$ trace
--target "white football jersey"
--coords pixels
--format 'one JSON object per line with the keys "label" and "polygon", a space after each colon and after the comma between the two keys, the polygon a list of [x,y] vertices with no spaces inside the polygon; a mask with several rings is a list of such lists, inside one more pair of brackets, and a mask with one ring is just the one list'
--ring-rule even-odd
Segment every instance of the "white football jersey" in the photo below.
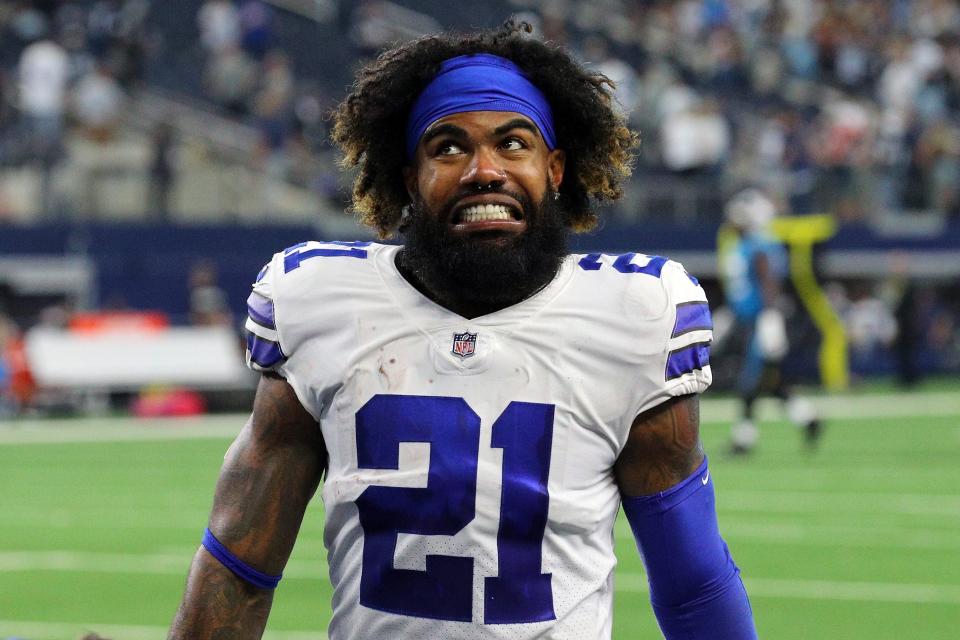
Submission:
{"label": "white football jersey", "polygon": [[612,470],[636,415],[674,396],[702,392],[709,384],[710,319],[704,292],[678,263],[635,253],[568,255],[552,283],[527,300],[489,315],[468,320],[428,300],[400,275],[394,261],[399,247],[378,244],[307,242],[276,254],[259,276],[249,301],[248,363],[256,370],[275,370],[287,380],[306,409],[318,420],[329,454],[329,468],[322,488],[330,577],[334,590],[330,640],[427,638],[472,639],[606,639],[611,637],[614,557],[613,525],[621,502]]}

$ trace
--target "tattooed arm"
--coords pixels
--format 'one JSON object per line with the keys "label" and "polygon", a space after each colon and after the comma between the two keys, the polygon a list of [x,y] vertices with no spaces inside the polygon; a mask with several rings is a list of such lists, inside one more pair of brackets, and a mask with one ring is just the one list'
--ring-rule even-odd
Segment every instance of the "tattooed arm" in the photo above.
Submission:
{"label": "tattooed arm", "polygon": [[[291,552],[307,505],[314,493],[326,466],[326,452],[319,426],[303,407],[286,381],[274,374],[264,374],[258,387],[252,415],[227,453],[217,485],[208,529],[235,555],[260,572],[274,576],[281,573]],[[273,591],[260,589],[240,580],[201,546],[194,557],[187,581],[185,594],[170,631],[169,640],[224,640],[261,638],[271,606]]]}
{"label": "tattooed arm", "polygon": [[672,399],[638,416],[633,423],[627,442],[614,467],[615,476],[623,496],[637,496],[653,494],[673,486],[685,479],[700,465],[703,459],[703,452],[699,436],[699,396],[691,395]]}
{"label": "tattooed arm", "polygon": [[632,426],[627,443],[613,469],[622,495],[622,505],[646,566],[653,609],[666,639],[757,640],[751,609],[739,572],[719,531],[715,509],[713,485],[700,442],[698,397],[694,395],[673,399],[637,417]]}

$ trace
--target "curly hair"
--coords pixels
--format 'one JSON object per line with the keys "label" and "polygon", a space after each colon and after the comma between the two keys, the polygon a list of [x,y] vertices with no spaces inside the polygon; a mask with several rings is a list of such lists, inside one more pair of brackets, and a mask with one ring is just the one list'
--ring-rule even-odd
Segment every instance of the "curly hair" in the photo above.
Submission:
{"label": "curly hair", "polygon": [[352,91],[335,110],[332,137],[343,153],[342,166],[359,168],[353,184],[352,209],[363,222],[377,231],[382,238],[390,237],[399,225],[402,207],[410,201],[403,179],[406,122],[414,101],[438,72],[442,61],[465,54],[490,53],[514,61],[546,96],[553,111],[558,148],[565,150],[566,163],[560,201],[569,227],[578,232],[594,228],[598,219],[593,204],[617,200],[622,194],[622,182],[631,172],[638,135],[627,127],[623,115],[614,109],[611,92],[615,85],[602,74],[585,69],[561,48],[526,36],[532,30],[528,24],[508,21],[501,28],[466,34],[443,34],[424,37],[386,51],[359,72]]}

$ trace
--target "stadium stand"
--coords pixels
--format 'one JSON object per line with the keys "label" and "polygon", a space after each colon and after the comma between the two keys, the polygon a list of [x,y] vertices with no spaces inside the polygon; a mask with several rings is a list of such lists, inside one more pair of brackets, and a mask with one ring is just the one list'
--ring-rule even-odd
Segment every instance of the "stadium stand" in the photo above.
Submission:
{"label": "stadium stand", "polygon": [[[845,326],[855,375],[960,371],[960,189],[960,8],[938,0],[653,1],[496,0],[481,13],[453,11],[444,1],[152,0],[24,1],[0,5],[0,275],[7,313],[24,330],[38,324],[51,304],[71,310],[122,308],[163,311],[176,326],[189,323],[187,284],[192,263],[201,255],[215,263],[229,308],[239,318],[250,272],[273,248],[302,240],[370,237],[343,213],[347,185],[327,139],[326,111],[342,96],[356,66],[390,42],[437,30],[491,26],[514,14],[531,21],[541,37],[562,43],[618,82],[617,99],[643,137],[642,153],[624,201],[605,213],[609,219],[598,233],[578,240],[578,249],[643,250],[673,255],[699,274],[717,302],[714,248],[724,197],[746,183],[764,187],[789,215],[827,214],[837,223],[837,234],[816,249],[818,271]],[[799,313],[797,373],[813,377],[817,371],[804,348],[819,337]],[[37,285],[35,273],[58,274]]]}

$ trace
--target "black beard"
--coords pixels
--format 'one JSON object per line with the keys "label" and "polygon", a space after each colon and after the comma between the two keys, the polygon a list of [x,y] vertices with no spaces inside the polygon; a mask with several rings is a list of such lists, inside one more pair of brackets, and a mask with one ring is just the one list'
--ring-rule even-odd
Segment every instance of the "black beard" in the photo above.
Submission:
{"label": "black beard", "polygon": [[[548,186],[539,207],[518,194],[500,190],[493,192],[507,195],[520,202],[527,227],[523,233],[504,242],[458,236],[452,233],[446,221],[447,216],[435,217],[425,212],[421,200],[412,204],[408,221],[403,230],[406,242],[398,259],[398,265],[420,290],[445,307],[471,317],[491,312],[520,302],[546,286],[555,276],[567,251],[568,232],[561,207]],[[458,195],[441,209],[448,212],[462,196]]]}

